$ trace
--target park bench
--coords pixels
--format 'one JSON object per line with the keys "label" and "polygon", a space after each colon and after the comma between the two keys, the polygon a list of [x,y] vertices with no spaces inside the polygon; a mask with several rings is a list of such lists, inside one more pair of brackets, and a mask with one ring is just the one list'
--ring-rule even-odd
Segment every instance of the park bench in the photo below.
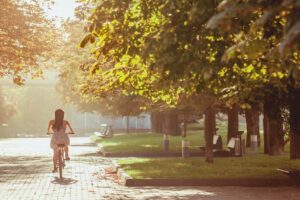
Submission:
{"label": "park bench", "polygon": [[[213,147],[212,145],[213,150],[213,154],[216,156],[229,156],[230,151],[223,149],[223,144],[222,137],[219,135],[214,135],[213,138]],[[199,147],[204,153],[206,150],[206,146],[201,146]]]}
{"label": "park bench", "polygon": [[111,125],[103,124],[101,124],[101,127],[99,132],[97,131],[98,132],[94,132],[94,135],[98,137],[107,138],[111,138],[113,136],[113,132],[112,127]]}
{"label": "park bench", "polygon": [[[214,156],[218,156],[222,157],[233,156],[235,155],[236,143],[236,138],[232,137],[229,141],[227,145],[227,149],[223,149],[223,145],[222,138],[220,135],[214,135],[213,140],[213,152]],[[200,148],[204,153],[206,148],[205,146],[201,146]],[[241,147],[242,146],[238,147],[241,148]]]}
{"label": "park bench", "polygon": [[[216,128],[214,132],[213,139],[213,145],[212,147],[214,152],[217,151],[221,150],[223,149],[223,145],[222,138],[220,135],[217,135],[218,128]],[[200,146],[199,148],[204,152],[205,152],[206,148],[206,146]]]}
{"label": "park bench", "polygon": [[[223,145],[222,138],[220,135],[214,135],[213,138],[213,150],[218,150],[223,149]],[[199,148],[204,151],[205,151],[206,147],[207,146],[200,146]]]}

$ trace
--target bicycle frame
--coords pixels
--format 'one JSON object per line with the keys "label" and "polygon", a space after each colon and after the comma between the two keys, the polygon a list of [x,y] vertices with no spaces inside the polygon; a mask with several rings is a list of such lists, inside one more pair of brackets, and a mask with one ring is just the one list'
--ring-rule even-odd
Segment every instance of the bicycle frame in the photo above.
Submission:
{"label": "bicycle frame", "polygon": [[63,178],[62,171],[62,170],[65,166],[65,161],[64,150],[65,144],[58,144],[58,160],[59,176],[61,180]]}

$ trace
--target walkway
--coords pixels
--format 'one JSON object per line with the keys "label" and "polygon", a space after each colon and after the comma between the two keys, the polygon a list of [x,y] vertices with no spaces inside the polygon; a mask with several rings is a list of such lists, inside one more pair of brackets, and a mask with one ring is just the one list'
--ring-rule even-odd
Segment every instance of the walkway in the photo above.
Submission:
{"label": "walkway", "polygon": [[256,188],[234,187],[159,187],[161,188],[149,187],[130,188],[120,185],[114,181],[114,177],[105,175],[105,169],[109,167],[111,163],[110,159],[101,157],[97,153],[97,147],[92,144],[88,138],[72,138],[71,155],[71,161],[67,162],[67,167],[64,171],[65,180],[60,182],[57,178],[57,174],[50,173],[52,167],[51,154],[49,147],[49,138],[30,138],[26,139],[0,139],[0,200],[18,199],[31,200],[53,199],[58,200],[67,200],[111,199],[115,200],[138,199],[162,199],[187,200],[192,199],[199,200],[203,199],[212,200],[232,200],[236,199],[251,200],[255,199],[274,200],[300,200],[300,189],[291,187],[277,188]]}

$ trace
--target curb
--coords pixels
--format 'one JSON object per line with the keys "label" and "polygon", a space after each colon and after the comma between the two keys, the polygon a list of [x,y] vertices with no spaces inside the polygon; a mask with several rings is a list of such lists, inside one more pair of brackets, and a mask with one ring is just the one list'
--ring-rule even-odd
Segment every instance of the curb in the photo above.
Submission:
{"label": "curb", "polygon": [[129,187],[146,186],[231,186],[254,187],[275,187],[290,186],[294,186],[297,185],[290,180],[288,178],[287,180],[281,179],[274,180],[266,179],[242,179],[238,180],[230,179],[136,179],[130,178],[132,179],[128,179],[124,180],[126,181],[124,185]]}
{"label": "curb", "polygon": [[120,182],[121,184],[126,186],[126,184],[128,181],[129,180],[133,180],[133,178],[126,173],[123,169],[121,169],[120,165],[114,160],[112,160],[112,163],[113,167],[112,165],[113,172],[117,174],[120,180]]}
{"label": "curb", "polygon": [[130,180],[136,180],[134,179],[126,173],[123,169],[119,168],[117,172],[117,174],[120,179],[120,183],[125,186],[128,186],[128,182],[132,181]]}
{"label": "curb", "polygon": [[112,172],[117,173],[120,168],[120,165],[114,160],[112,160],[112,166],[113,164],[112,168]]}

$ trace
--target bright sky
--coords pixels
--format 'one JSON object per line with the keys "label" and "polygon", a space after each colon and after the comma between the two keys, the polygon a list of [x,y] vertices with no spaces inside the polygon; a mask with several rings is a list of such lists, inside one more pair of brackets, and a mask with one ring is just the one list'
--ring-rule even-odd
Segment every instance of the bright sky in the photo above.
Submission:
{"label": "bright sky", "polygon": [[74,10],[77,4],[75,1],[76,0],[54,0],[55,4],[53,5],[51,10],[47,10],[46,13],[51,17],[65,18],[65,19],[69,17],[73,17],[74,15]]}

